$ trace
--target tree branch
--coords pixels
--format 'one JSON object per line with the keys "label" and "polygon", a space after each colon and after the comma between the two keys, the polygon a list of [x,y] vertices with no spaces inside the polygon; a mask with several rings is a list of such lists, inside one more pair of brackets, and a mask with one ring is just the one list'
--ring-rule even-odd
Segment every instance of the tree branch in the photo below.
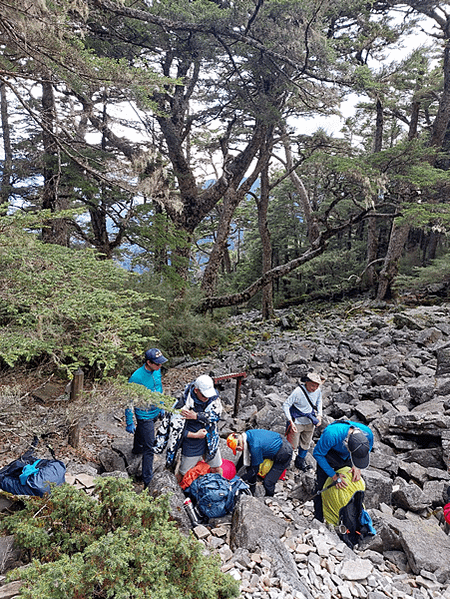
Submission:
{"label": "tree branch", "polygon": [[202,313],[212,309],[216,308],[240,305],[246,303],[259,291],[270,282],[272,282],[291,272],[324,252],[326,248],[328,240],[357,223],[364,219],[371,210],[370,208],[359,213],[359,214],[351,218],[340,226],[322,232],[312,245],[300,256],[282,265],[276,267],[268,271],[261,277],[243,291],[238,293],[219,297],[207,297],[203,299],[197,308],[198,312]]}

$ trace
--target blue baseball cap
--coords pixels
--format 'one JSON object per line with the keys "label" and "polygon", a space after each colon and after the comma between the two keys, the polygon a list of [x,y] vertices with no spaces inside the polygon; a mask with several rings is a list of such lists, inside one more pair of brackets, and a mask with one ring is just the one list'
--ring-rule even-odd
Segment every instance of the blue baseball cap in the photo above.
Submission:
{"label": "blue baseball cap", "polygon": [[152,349],[148,349],[145,353],[145,359],[150,361],[155,364],[162,364],[168,361],[167,360],[166,358],[165,358],[160,350],[156,348],[150,348]]}

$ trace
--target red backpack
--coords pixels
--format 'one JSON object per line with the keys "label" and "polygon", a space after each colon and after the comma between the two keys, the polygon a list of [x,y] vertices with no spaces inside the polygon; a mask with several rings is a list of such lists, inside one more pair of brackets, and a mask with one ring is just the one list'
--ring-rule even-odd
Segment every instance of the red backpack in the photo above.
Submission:
{"label": "red backpack", "polygon": [[448,503],[444,506],[443,510],[445,521],[450,524],[450,503]]}

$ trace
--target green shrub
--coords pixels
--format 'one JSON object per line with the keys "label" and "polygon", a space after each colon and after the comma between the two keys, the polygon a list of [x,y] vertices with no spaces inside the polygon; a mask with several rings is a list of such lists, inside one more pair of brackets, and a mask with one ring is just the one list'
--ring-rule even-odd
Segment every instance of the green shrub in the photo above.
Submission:
{"label": "green shrub", "polygon": [[3,531],[15,535],[17,543],[29,552],[32,560],[28,568],[12,571],[8,578],[26,581],[19,594],[25,599],[99,599],[105,598],[124,599],[150,598],[155,599],[230,599],[239,595],[239,585],[230,575],[221,573],[217,557],[203,555],[203,545],[193,538],[182,535],[173,521],[169,521],[169,496],[154,498],[144,492],[138,495],[133,490],[131,480],[104,478],[98,480],[93,497],[68,485],[53,488],[51,496],[25,498],[25,509],[3,518]]}
{"label": "green shrub", "polygon": [[159,314],[154,323],[154,333],[160,345],[169,356],[182,355],[190,355],[194,357],[198,357],[214,350],[226,344],[228,340],[228,332],[218,311],[213,315],[196,313],[196,308],[201,298],[201,290],[194,285],[181,291],[172,287],[166,283],[157,284],[153,278],[143,275],[140,281],[141,288],[152,292],[159,298],[164,298],[163,302],[155,300],[151,303],[153,310]]}
{"label": "green shrub", "polygon": [[24,362],[50,361],[70,373],[81,367],[99,376],[120,368],[133,369],[133,358],[142,353],[153,340],[153,314],[149,308],[153,295],[132,289],[132,279],[137,276],[124,270],[110,260],[99,260],[95,252],[86,249],[74,250],[51,244],[43,244],[34,234],[27,231],[30,221],[20,216],[0,218],[0,359],[11,367]]}
{"label": "green shrub", "polygon": [[402,263],[402,271],[397,277],[393,285],[393,289],[399,293],[415,293],[420,294],[428,289],[431,290],[435,286],[442,289],[448,289],[450,286],[450,259],[448,255],[445,255],[432,261],[428,266],[422,267],[415,265],[408,265],[409,269],[404,267],[404,260]]}

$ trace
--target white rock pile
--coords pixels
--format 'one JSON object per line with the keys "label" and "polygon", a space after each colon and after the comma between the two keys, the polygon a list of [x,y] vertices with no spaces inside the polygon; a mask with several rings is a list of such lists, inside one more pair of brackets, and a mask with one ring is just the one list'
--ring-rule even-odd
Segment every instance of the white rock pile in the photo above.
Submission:
{"label": "white rock pile", "polygon": [[288,500],[286,488],[293,484],[289,476],[286,481],[277,485],[277,492],[274,498],[259,498],[269,507],[275,515],[287,521],[295,522],[296,516],[311,518],[312,526],[297,535],[288,530],[282,541],[294,559],[299,577],[305,588],[301,591],[293,588],[281,578],[274,576],[271,557],[262,553],[254,553],[241,549],[233,552],[230,546],[231,521],[222,521],[216,527],[200,525],[194,528],[194,534],[205,546],[205,550],[216,553],[221,557],[222,569],[241,583],[241,598],[250,599],[387,599],[450,599],[450,582],[443,585],[438,582],[434,573],[423,571],[418,575],[413,574],[406,560],[402,561],[399,555],[393,555],[393,561],[378,552],[363,548],[352,550],[337,536],[331,526],[313,521],[312,501],[301,506],[297,500]]}

